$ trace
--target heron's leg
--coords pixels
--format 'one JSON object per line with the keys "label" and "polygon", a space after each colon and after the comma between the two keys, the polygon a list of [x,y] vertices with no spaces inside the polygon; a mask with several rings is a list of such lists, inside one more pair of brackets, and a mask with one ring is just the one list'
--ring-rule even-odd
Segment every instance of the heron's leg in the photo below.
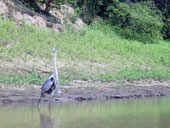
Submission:
{"label": "heron's leg", "polygon": [[40,97],[37,104],[37,107],[39,107],[39,103],[41,102],[41,97]]}
{"label": "heron's leg", "polygon": [[39,106],[40,101],[41,103],[41,98],[43,94],[41,92],[41,95],[38,101],[37,106],[38,108]]}
{"label": "heron's leg", "polygon": [[53,90],[50,96],[49,106],[49,108],[52,102],[55,90]]}

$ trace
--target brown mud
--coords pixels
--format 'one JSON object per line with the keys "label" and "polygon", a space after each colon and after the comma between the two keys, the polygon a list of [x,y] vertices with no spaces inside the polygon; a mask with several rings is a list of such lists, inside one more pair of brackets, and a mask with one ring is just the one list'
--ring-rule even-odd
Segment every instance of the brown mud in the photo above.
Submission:
{"label": "brown mud", "polygon": [[[113,99],[132,98],[136,98],[155,97],[166,96],[170,96],[170,86],[159,86],[161,85],[155,86],[136,86],[129,85],[125,86],[115,86],[95,87],[63,87],[61,88],[62,92],[59,96],[56,92],[55,94],[53,102],[69,102],[80,101],[99,100],[108,100]],[[18,103],[33,103],[35,104],[37,102],[40,95],[40,87],[28,87],[20,89],[18,88],[11,88],[13,87],[7,88],[2,88],[1,86],[0,91],[0,103],[1,105],[5,104]],[[49,96],[45,96],[47,97],[43,98],[43,102],[48,102],[49,100]]]}

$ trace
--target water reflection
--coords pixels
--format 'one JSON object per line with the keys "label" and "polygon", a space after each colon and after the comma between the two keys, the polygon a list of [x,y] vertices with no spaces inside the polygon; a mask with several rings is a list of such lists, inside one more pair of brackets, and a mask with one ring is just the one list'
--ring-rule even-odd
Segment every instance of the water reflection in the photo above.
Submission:
{"label": "water reflection", "polygon": [[51,107],[48,108],[48,113],[42,112],[41,113],[40,108],[37,108],[38,112],[40,116],[40,127],[43,128],[60,128],[59,125],[59,119],[54,120],[54,118],[52,118],[51,111]]}
{"label": "water reflection", "polygon": [[46,106],[40,107],[38,111],[35,105],[20,105],[0,106],[0,128],[105,128],[103,127],[110,128],[169,128],[170,124],[170,96],[165,98],[141,99],[118,100],[99,102],[100,101],[92,102],[68,103],[69,104],[64,103],[58,104],[53,105],[51,109]]}

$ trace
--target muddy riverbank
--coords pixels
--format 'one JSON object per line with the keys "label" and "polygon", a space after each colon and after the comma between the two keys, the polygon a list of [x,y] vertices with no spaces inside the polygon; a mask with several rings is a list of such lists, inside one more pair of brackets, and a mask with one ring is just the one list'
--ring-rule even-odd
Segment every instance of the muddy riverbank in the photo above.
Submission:
{"label": "muddy riverbank", "polygon": [[[125,86],[115,86],[95,87],[62,87],[62,94],[59,95],[55,93],[54,102],[72,102],[76,101],[95,100],[108,100],[112,99],[131,98],[138,98],[151,97],[170,96],[170,86],[164,86],[160,85],[156,86],[135,86],[129,85]],[[5,104],[16,103],[36,103],[40,95],[40,87],[34,87],[14,88],[10,87],[6,88],[7,87],[3,88],[1,86],[0,91],[0,103],[1,105]],[[43,102],[48,102],[49,98],[47,95],[44,99],[43,97]]]}

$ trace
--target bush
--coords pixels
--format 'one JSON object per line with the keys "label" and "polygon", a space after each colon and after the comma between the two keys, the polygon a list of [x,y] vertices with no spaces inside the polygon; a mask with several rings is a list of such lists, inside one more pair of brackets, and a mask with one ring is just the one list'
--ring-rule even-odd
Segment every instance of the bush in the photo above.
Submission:
{"label": "bush", "polygon": [[108,14],[107,12],[108,17],[107,21],[116,26],[118,26],[119,29],[117,29],[119,33],[120,34],[124,37],[130,39],[132,39],[144,42],[154,42],[154,40],[161,39],[162,37],[161,31],[163,26],[163,24],[160,13],[158,12],[151,2],[140,2],[136,3],[132,3],[128,5],[128,4],[123,3],[119,3],[116,7],[116,8],[113,6],[108,6]]}
{"label": "bush", "polygon": [[102,0],[78,0],[76,8],[77,13],[79,14],[85,23],[90,24],[91,24],[96,17],[99,12],[101,12],[100,8],[102,4]]}
{"label": "bush", "polygon": [[127,26],[128,26],[130,17],[130,6],[128,4],[116,2],[116,5],[115,3],[107,6],[106,10],[105,15],[107,22],[108,22],[113,25],[119,26],[119,27],[123,28]]}
{"label": "bush", "polygon": [[115,27],[116,25],[116,30],[118,30],[117,32],[126,38],[140,41],[145,42],[154,42],[154,40],[161,39],[162,37],[161,30],[162,32],[163,23],[161,14],[152,2],[148,2],[128,3],[123,3],[118,0],[104,0],[106,1],[100,0],[86,0],[86,2],[82,0],[79,0],[78,5],[82,7],[78,9],[85,22],[89,24],[92,23],[95,18],[95,16],[99,16],[103,18],[104,19],[106,23],[110,24]]}
{"label": "bush", "polygon": [[164,39],[170,39],[170,0],[165,0],[167,1],[161,0],[154,0],[156,6],[159,8],[163,15],[164,26],[163,27],[162,32],[164,36]]}
{"label": "bush", "polygon": [[164,24],[162,32],[164,35],[164,39],[170,39],[170,16],[169,18],[165,18],[164,20]]}

